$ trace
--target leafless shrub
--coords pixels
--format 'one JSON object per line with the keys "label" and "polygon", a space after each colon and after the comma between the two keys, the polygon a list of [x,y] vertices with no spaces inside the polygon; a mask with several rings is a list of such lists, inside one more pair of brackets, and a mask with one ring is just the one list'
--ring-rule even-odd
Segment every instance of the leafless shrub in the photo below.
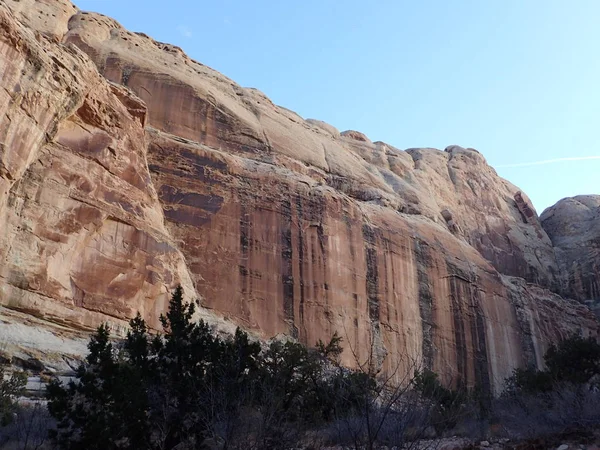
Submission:
{"label": "leafless shrub", "polygon": [[[202,398],[208,408],[202,408],[203,414],[199,419],[207,429],[204,445],[222,450],[231,450],[288,449],[295,448],[303,438],[304,429],[299,422],[290,420],[282,404],[283,398],[273,389],[268,389],[264,386],[245,387],[236,391],[234,396],[228,389],[237,389],[231,381],[225,376],[218,380],[217,384],[204,386]],[[254,398],[257,391],[261,393],[260,398]]]}
{"label": "leafless shrub", "polygon": [[595,387],[589,384],[578,384],[564,383],[557,386],[555,390],[549,392],[533,394],[522,393],[509,396],[505,396],[495,400],[493,410],[496,419],[501,425],[503,434],[516,438],[534,438],[555,433],[563,433],[571,429],[580,429],[600,425],[600,391]]}
{"label": "leafless shrub", "polygon": [[[356,364],[355,377],[339,377],[349,385],[339,390],[343,405],[355,404],[353,409],[336,410],[335,419],[323,432],[330,444],[350,446],[356,449],[373,449],[383,447],[412,448],[435,448],[439,442],[436,438],[434,411],[439,404],[439,399],[434,396],[427,398],[415,389],[415,375],[424,369],[420,361],[406,357],[399,359],[393,370],[385,372],[381,369],[382,364],[378,360],[372,341],[367,357],[362,361],[354,347],[349,346]],[[421,441],[430,438],[425,447]],[[338,366],[339,371],[347,370]]]}
{"label": "leafless shrub", "polygon": [[14,450],[41,450],[51,448],[48,439],[48,430],[54,425],[54,421],[48,412],[44,400],[34,400],[32,401],[22,402],[14,414],[12,422],[0,430],[0,448]]}

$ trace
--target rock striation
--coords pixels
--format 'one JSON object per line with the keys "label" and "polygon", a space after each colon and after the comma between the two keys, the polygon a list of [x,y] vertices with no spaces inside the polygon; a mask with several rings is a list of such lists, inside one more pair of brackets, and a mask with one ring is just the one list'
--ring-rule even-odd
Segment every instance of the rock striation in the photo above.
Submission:
{"label": "rock striation", "polygon": [[561,296],[565,260],[555,256],[555,235],[543,228],[528,198],[494,171],[477,150],[459,147],[400,150],[355,131],[340,132],[330,125],[302,117],[274,104],[258,90],[245,88],[190,58],[179,48],[126,30],[109,17],[77,10],[68,0],[5,0],[0,3],[0,305],[54,326],[86,331],[107,320],[118,333],[138,310],[155,326],[157,313],[164,311],[170,290],[180,282],[189,297],[201,299],[201,314],[223,329],[239,325],[266,339],[283,333],[310,344],[338,332],[345,340],[344,363],[351,365],[368,360],[390,373],[415,358],[440,373],[446,382],[477,384],[496,393],[515,366],[542,364],[542,356],[550,342],[575,331],[596,337],[599,327],[592,313],[582,304]]}
{"label": "rock striation", "polygon": [[559,268],[559,278],[563,294],[588,304],[598,311],[598,305],[600,301],[600,195],[583,195],[574,197],[562,199],[558,203],[544,211],[540,218],[541,224],[551,239],[554,247]]}

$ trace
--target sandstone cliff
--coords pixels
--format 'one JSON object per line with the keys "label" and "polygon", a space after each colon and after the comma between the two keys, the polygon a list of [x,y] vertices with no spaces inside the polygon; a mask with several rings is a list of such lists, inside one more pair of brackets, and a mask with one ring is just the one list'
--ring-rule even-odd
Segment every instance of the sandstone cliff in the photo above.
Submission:
{"label": "sandstone cliff", "polygon": [[588,304],[597,310],[600,302],[600,195],[583,195],[561,200],[555,205],[545,210],[541,216],[541,223],[551,239],[554,246],[559,269],[559,276],[562,292],[566,295]]}
{"label": "sandstone cliff", "polygon": [[344,362],[354,364],[353,349],[363,361],[372,353],[376,363],[391,371],[407,356],[420,359],[450,381],[476,382],[496,390],[515,366],[539,363],[548,343],[573,331],[596,336],[599,326],[585,305],[561,297],[565,259],[556,258],[553,244],[526,197],[493,170],[478,151],[450,145],[445,151],[424,148],[402,151],[355,131],[339,132],[329,124],[301,117],[275,104],[257,90],[245,88],[186,56],[181,49],[123,29],[116,21],[98,14],[81,12],[66,0],[8,0],[0,2],[0,253],[0,303],[11,311],[22,311],[45,322],[49,328],[88,329],[107,319],[118,332],[138,310],[156,326],[155,316],[165,308],[170,288],[181,282],[190,298],[201,298],[202,315],[222,327],[240,325],[264,338],[286,333],[310,344],[337,331],[345,340]]}

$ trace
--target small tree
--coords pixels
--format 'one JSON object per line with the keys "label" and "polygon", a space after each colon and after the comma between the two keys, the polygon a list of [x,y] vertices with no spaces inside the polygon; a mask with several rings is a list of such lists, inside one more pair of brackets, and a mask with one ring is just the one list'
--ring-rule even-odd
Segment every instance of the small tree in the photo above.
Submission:
{"label": "small tree", "polygon": [[438,374],[428,369],[420,371],[415,371],[413,382],[416,391],[420,393],[424,398],[432,402],[431,422],[438,433],[455,427],[460,419],[466,413],[463,410],[468,399],[468,393],[463,389],[454,390],[444,387],[439,380]]}
{"label": "small tree", "polygon": [[505,380],[504,395],[513,395],[523,393],[527,394],[544,393],[552,391],[554,387],[554,380],[551,373],[546,371],[541,371],[531,368],[522,369],[521,367],[514,370],[512,375]]}
{"label": "small tree", "polygon": [[574,335],[551,346],[544,356],[546,366],[545,370],[527,369],[516,369],[506,381],[505,389],[501,398],[495,401],[495,414],[501,418],[507,430],[514,435],[524,437],[535,437],[545,434],[559,432],[571,428],[597,426],[600,422],[600,414],[597,406],[599,398],[597,387],[592,386],[596,376],[600,374],[600,345],[592,338],[584,338]]}
{"label": "small tree", "polygon": [[420,366],[419,361],[401,356],[392,370],[382,371],[383,362],[372,338],[366,358],[361,359],[356,348],[350,347],[357,369],[351,370],[337,365],[337,372],[331,377],[334,384],[332,391],[335,399],[335,420],[331,427],[336,435],[337,444],[350,445],[356,449],[374,449],[382,446],[410,448],[420,439],[424,437],[430,424],[432,402],[424,400],[415,387],[415,374],[419,373]]}
{"label": "small tree", "polygon": [[123,364],[117,359],[115,350],[109,339],[109,328],[105,325],[101,325],[88,344],[89,353],[85,362],[80,365],[76,372],[76,381],[70,381],[66,387],[55,379],[47,387],[49,413],[57,420],[56,428],[49,433],[61,449],[132,449],[148,448],[148,422],[146,416],[147,405],[143,385],[139,384],[138,372],[132,364]]}
{"label": "small tree", "polygon": [[85,361],[78,369],[74,380],[66,386],[55,380],[48,387],[49,411],[57,421],[56,429],[50,434],[60,449],[170,449],[199,448],[207,437],[213,436],[228,414],[230,418],[238,416],[244,404],[252,404],[252,397],[242,397],[242,392],[252,392],[251,385],[258,376],[260,345],[249,342],[247,335],[238,329],[232,339],[222,340],[212,334],[208,325],[202,321],[194,322],[194,305],[184,302],[182,289],[178,287],[171,298],[167,314],[160,317],[164,333],[150,337],[146,324],[139,314],[130,323],[130,329],[124,342],[116,349],[110,341],[108,326],[101,325],[88,344],[89,353]]}
{"label": "small tree", "polygon": [[0,365],[0,426],[4,426],[12,421],[16,405],[16,398],[23,394],[27,381],[27,375],[23,372],[13,372],[9,378],[5,379],[4,367]]}
{"label": "small tree", "polygon": [[593,337],[584,338],[577,335],[573,335],[568,338],[549,348],[544,357],[547,369],[552,378],[558,381],[574,383],[586,383],[595,375],[600,373],[600,346]]}
{"label": "small tree", "polygon": [[513,373],[505,382],[504,396],[508,396],[522,393],[531,394],[552,392],[562,383],[583,384],[589,382],[594,376],[600,374],[600,345],[592,337],[586,338],[577,335],[573,335],[556,344],[552,344],[544,356],[546,367],[543,371],[532,368],[515,369]]}
{"label": "small tree", "polygon": [[49,412],[58,421],[51,437],[60,449],[100,449],[181,450],[203,448],[215,444],[224,449],[286,449],[295,447],[306,436],[305,432],[334,422],[347,424],[355,446],[373,448],[380,443],[395,445],[404,444],[410,425],[415,429],[415,412],[422,413],[417,395],[412,392],[411,371],[407,371],[402,380],[398,371],[385,376],[376,371],[372,358],[355,371],[340,366],[341,338],[335,334],[328,343],[318,342],[314,350],[295,342],[274,341],[264,350],[239,328],[233,337],[221,339],[202,320],[194,322],[195,305],[184,302],[182,289],[177,287],[170,301],[168,312],[160,318],[163,333],[152,335],[139,314],[131,321],[126,339],[120,344],[110,343],[108,326],[102,325],[90,340],[88,357],[76,372],[75,380],[64,386],[55,380],[48,388]]}

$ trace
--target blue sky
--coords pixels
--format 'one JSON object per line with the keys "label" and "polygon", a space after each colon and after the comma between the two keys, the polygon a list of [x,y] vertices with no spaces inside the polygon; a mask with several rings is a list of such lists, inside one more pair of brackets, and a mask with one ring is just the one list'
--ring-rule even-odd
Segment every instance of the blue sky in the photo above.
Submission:
{"label": "blue sky", "polygon": [[[219,71],[244,86],[258,88],[278,104],[293,110],[304,117],[322,119],[341,130],[354,129],[399,148],[422,147],[444,148],[451,143],[478,149],[499,174],[522,188],[529,195],[539,213],[562,197],[600,192],[600,2],[596,0],[364,0],[220,0],[208,2],[193,0],[74,0],[81,9],[99,12],[113,17],[131,31],[142,31],[158,40],[181,46],[191,57]],[[586,158],[529,166],[503,167],[562,158]]]}

